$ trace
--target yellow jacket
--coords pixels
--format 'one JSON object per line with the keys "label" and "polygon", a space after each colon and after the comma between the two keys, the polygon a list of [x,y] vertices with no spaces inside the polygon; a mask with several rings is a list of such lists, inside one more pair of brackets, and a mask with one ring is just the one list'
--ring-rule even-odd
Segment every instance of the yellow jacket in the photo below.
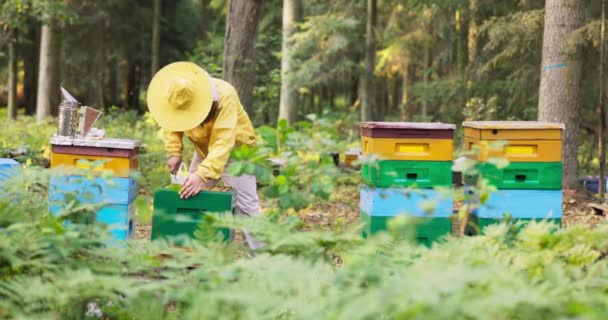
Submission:
{"label": "yellow jacket", "polygon": [[217,89],[218,101],[213,103],[213,106],[207,118],[198,126],[191,130],[184,132],[174,132],[163,130],[164,144],[168,157],[182,155],[183,145],[182,141],[184,133],[193,144],[196,150],[201,154],[204,159],[198,167],[196,174],[206,181],[220,179],[230,155],[232,149],[241,145],[253,145],[256,141],[255,131],[248,116],[240,102],[237,92],[232,85],[225,81],[213,78],[212,80]]}

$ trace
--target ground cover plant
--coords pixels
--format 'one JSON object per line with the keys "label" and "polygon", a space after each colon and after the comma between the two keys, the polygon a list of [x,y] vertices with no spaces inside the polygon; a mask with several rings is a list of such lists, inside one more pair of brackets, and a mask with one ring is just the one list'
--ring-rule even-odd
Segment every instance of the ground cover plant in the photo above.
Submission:
{"label": "ground cover plant", "polygon": [[[179,246],[169,241],[141,239],[111,245],[107,227],[95,223],[91,217],[98,205],[79,203],[76,196],[68,194],[62,216],[54,217],[48,214],[48,180],[63,171],[45,169],[32,160],[0,189],[0,317],[10,319],[379,319],[605,319],[608,304],[608,266],[605,258],[608,253],[608,227],[601,224],[592,229],[579,225],[563,229],[546,222],[533,223],[524,227],[509,221],[486,228],[484,235],[469,237],[450,236],[430,248],[419,246],[408,236],[415,227],[416,221],[401,217],[394,219],[386,232],[368,239],[361,238],[357,218],[321,227],[294,213],[331,208],[332,203],[348,201],[337,197],[358,197],[358,171],[338,170],[326,153],[349,148],[348,144],[336,144],[336,136],[342,128],[322,119],[312,118],[295,129],[284,125],[260,128],[261,141],[257,148],[235,150],[235,161],[230,169],[235,174],[246,172],[256,174],[260,179],[266,214],[257,219],[239,219],[219,213],[198,231],[195,239],[187,239]],[[111,123],[129,123],[128,128],[108,125],[110,135],[118,132],[144,141],[146,147],[138,180],[143,180],[138,215],[149,215],[150,193],[168,179],[157,129],[145,120],[135,120],[132,114],[109,116]],[[240,242],[225,243],[210,237],[208,231],[216,226],[254,232],[267,245],[252,253]],[[265,157],[277,157],[286,160],[277,174]],[[45,139],[37,136],[31,149],[44,155]],[[82,223],[63,224],[66,218]],[[32,159],[42,156],[33,151]],[[481,183],[480,193],[487,192]]]}

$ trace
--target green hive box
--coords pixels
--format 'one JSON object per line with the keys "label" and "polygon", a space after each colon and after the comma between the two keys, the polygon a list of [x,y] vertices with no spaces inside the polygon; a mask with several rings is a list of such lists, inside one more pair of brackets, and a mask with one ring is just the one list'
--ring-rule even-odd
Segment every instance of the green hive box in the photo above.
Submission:
{"label": "green hive box", "polygon": [[[156,190],[154,197],[154,207],[152,225],[152,232],[151,236],[152,240],[162,238],[168,238],[183,235],[193,237],[200,224],[204,223],[205,215],[213,213],[224,214],[222,213],[232,212],[232,193],[230,188],[222,188],[216,187],[208,189],[189,199],[180,199],[179,194],[179,190],[180,186],[170,186]],[[207,232],[206,236],[221,236],[224,241],[228,241],[230,237],[230,233],[228,229],[212,229],[208,230],[203,228],[199,232]]]}
{"label": "green hive box", "polygon": [[446,161],[409,161],[381,160],[374,164],[366,164],[362,166],[361,173],[363,182],[368,185],[382,188],[391,187],[408,187],[415,186],[418,188],[451,187],[453,182],[452,171],[452,162]]}
{"label": "green hive box", "polygon": [[[499,189],[558,190],[562,189],[562,163],[558,162],[512,162],[507,167],[500,169],[493,165],[488,163],[479,163],[477,167],[483,178],[487,179],[489,183]],[[464,179],[466,185],[475,185],[477,181],[478,175],[465,174]]]}
{"label": "green hive box", "polygon": [[[473,216],[472,219],[471,224],[473,228],[475,234],[484,234],[484,228],[491,225],[500,224],[504,219],[488,218],[480,218]],[[514,219],[514,223],[519,222],[523,222],[522,229],[529,221],[535,221],[539,222],[544,220],[542,219],[520,218]],[[546,218],[547,222],[556,224],[560,229],[562,225],[562,218],[553,218],[551,219],[547,219]]]}
{"label": "green hive box", "polygon": [[[433,243],[445,236],[451,234],[452,230],[452,221],[448,218],[430,218],[422,217],[418,219],[415,232],[416,232],[415,238],[417,243],[430,247]],[[364,237],[367,237],[378,232],[387,230],[387,225],[390,219],[395,217],[381,216],[368,216],[365,212],[361,212],[361,221],[364,225],[362,233]]]}

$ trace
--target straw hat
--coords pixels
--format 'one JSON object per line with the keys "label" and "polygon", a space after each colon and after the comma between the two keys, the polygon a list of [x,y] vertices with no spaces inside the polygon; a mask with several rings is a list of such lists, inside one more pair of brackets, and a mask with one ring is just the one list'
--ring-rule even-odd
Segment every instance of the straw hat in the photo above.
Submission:
{"label": "straw hat", "polygon": [[166,66],[156,73],[151,82],[148,88],[147,99],[148,108],[152,116],[161,127],[168,130],[181,132],[191,130],[202,122],[206,118],[210,111],[212,106],[213,96],[210,77],[207,74],[201,67],[193,63],[187,62],[176,62]]}

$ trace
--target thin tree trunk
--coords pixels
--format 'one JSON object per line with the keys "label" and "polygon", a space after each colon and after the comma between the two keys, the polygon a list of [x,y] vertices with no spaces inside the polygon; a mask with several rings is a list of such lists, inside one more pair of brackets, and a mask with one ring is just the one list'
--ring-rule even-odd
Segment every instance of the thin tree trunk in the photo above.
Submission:
{"label": "thin tree trunk", "polygon": [[427,45],[424,50],[424,66],[423,79],[424,89],[422,103],[422,117],[423,121],[426,121],[428,116],[428,111],[429,89],[429,81],[431,70],[431,49],[429,45]]}
{"label": "thin tree trunk", "polygon": [[358,98],[359,82],[359,78],[357,74],[355,74],[351,76],[350,96],[350,105],[353,106],[357,103]]}
{"label": "thin tree trunk", "polygon": [[118,83],[119,83],[118,78],[118,65],[117,61],[115,57],[111,57],[107,65],[108,83],[108,96],[106,100],[106,104],[104,106],[104,111],[107,112],[110,105],[120,105],[120,97],[118,97],[119,90]]}
{"label": "thin tree trunk", "polygon": [[92,73],[94,77],[92,80],[92,88],[91,86],[89,96],[93,99],[87,103],[91,107],[99,109],[103,108],[105,104],[105,99],[104,92],[105,84],[106,48],[104,39],[105,29],[105,24],[104,19],[100,19],[97,23],[97,27],[91,35],[92,39],[96,39],[95,44],[95,50],[91,50],[90,55],[90,60],[92,64]]}
{"label": "thin tree trunk", "polygon": [[9,40],[9,58],[8,95],[8,119],[16,119],[17,117],[18,99],[17,95],[18,73],[18,50],[17,35],[16,30],[12,30],[12,35]]}
{"label": "thin tree trunk", "polygon": [[24,85],[25,113],[28,115],[34,115],[36,111],[37,90],[39,59],[39,46],[40,42],[39,35],[39,23],[34,19],[30,19],[29,24],[29,31],[27,38],[28,43],[22,46],[21,54],[23,55]]}
{"label": "thin tree trunk", "polygon": [[201,38],[202,40],[206,40],[211,29],[212,17],[209,6],[210,2],[210,0],[200,0],[200,15],[201,21],[200,28]]}
{"label": "thin tree trunk", "polygon": [[400,118],[403,121],[407,121],[408,118],[407,113],[408,101],[409,97],[408,93],[409,77],[409,63],[406,63],[405,67],[403,68],[402,83],[402,92],[400,108],[401,115]]}
{"label": "thin tree trunk", "polygon": [[291,46],[289,41],[291,36],[295,30],[296,24],[299,19],[301,11],[301,0],[283,0],[282,50],[281,57],[281,87],[279,113],[279,120],[286,119],[290,125],[296,121],[297,113],[297,92],[295,86],[290,78],[293,67],[293,63],[290,50]]}
{"label": "thin tree trunk", "polygon": [[583,25],[584,19],[584,6],[582,0],[547,0],[545,8],[545,19],[542,54],[542,63],[538,111],[538,120],[543,121],[561,123],[565,125],[563,140],[563,184],[565,188],[576,188],[578,179],[578,140],[579,116],[581,101],[582,56],[579,50],[568,56],[563,49],[564,40],[574,31]]}
{"label": "thin tree trunk", "polygon": [[375,69],[376,37],[375,33],[377,17],[377,0],[367,0],[367,14],[366,33],[365,56],[365,69],[361,89],[361,121],[364,122],[373,120],[373,105],[375,98],[374,67]]}
{"label": "thin tree trunk", "polygon": [[61,48],[63,39],[60,28],[59,29],[55,24],[52,31],[53,33],[53,40],[51,44],[51,55],[50,59],[51,63],[50,68],[51,71],[50,76],[50,88],[51,88],[49,97],[50,101],[50,110],[52,116],[57,116],[59,111],[59,106],[61,99],[61,94],[60,90],[61,84],[61,66],[63,65],[61,61]]}
{"label": "thin tree trunk", "polygon": [[242,104],[251,116],[254,110],[253,103],[253,89],[255,81],[255,41],[262,9],[263,0],[230,0],[225,37],[225,42],[223,68],[223,78],[234,86],[238,93]]}
{"label": "thin tree trunk", "polygon": [[605,202],[606,184],[606,180],[605,163],[606,159],[605,155],[606,139],[606,91],[605,74],[604,74],[606,65],[605,58],[605,17],[605,0],[602,0],[602,8],[601,37],[600,70],[600,98],[599,111],[600,117],[598,135],[599,137],[598,142],[599,164],[600,173],[599,190],[600,198],[601,202]]}
{"label": "thin tree trunk", "polygon": [[52,53],[52,49],[54,33],[52,22],[47,22],[43,24],[41,32],[40,59],[37,100],[36,113],[36,119],[39,123],[51,115],[52,75],[54,69],[52,65],[53,58]]}
{"label": "thin tree trunk", "polygon": [[162,0],[154,0],[154,8],[153,25],[152,46],[152,50],[151,75],[151,79],[155,75],[158,70],[159,66],[160,44],[160,30],[161,10],[161,6]]}
{"label": "thin tree trunk", "polygon": [[469,0],[469,6],[470,16],[468,38],[468,63],[474,63],[477,58],[478,52],[478,39],[479,35],[478,24],[478,18],[479,0]]}

